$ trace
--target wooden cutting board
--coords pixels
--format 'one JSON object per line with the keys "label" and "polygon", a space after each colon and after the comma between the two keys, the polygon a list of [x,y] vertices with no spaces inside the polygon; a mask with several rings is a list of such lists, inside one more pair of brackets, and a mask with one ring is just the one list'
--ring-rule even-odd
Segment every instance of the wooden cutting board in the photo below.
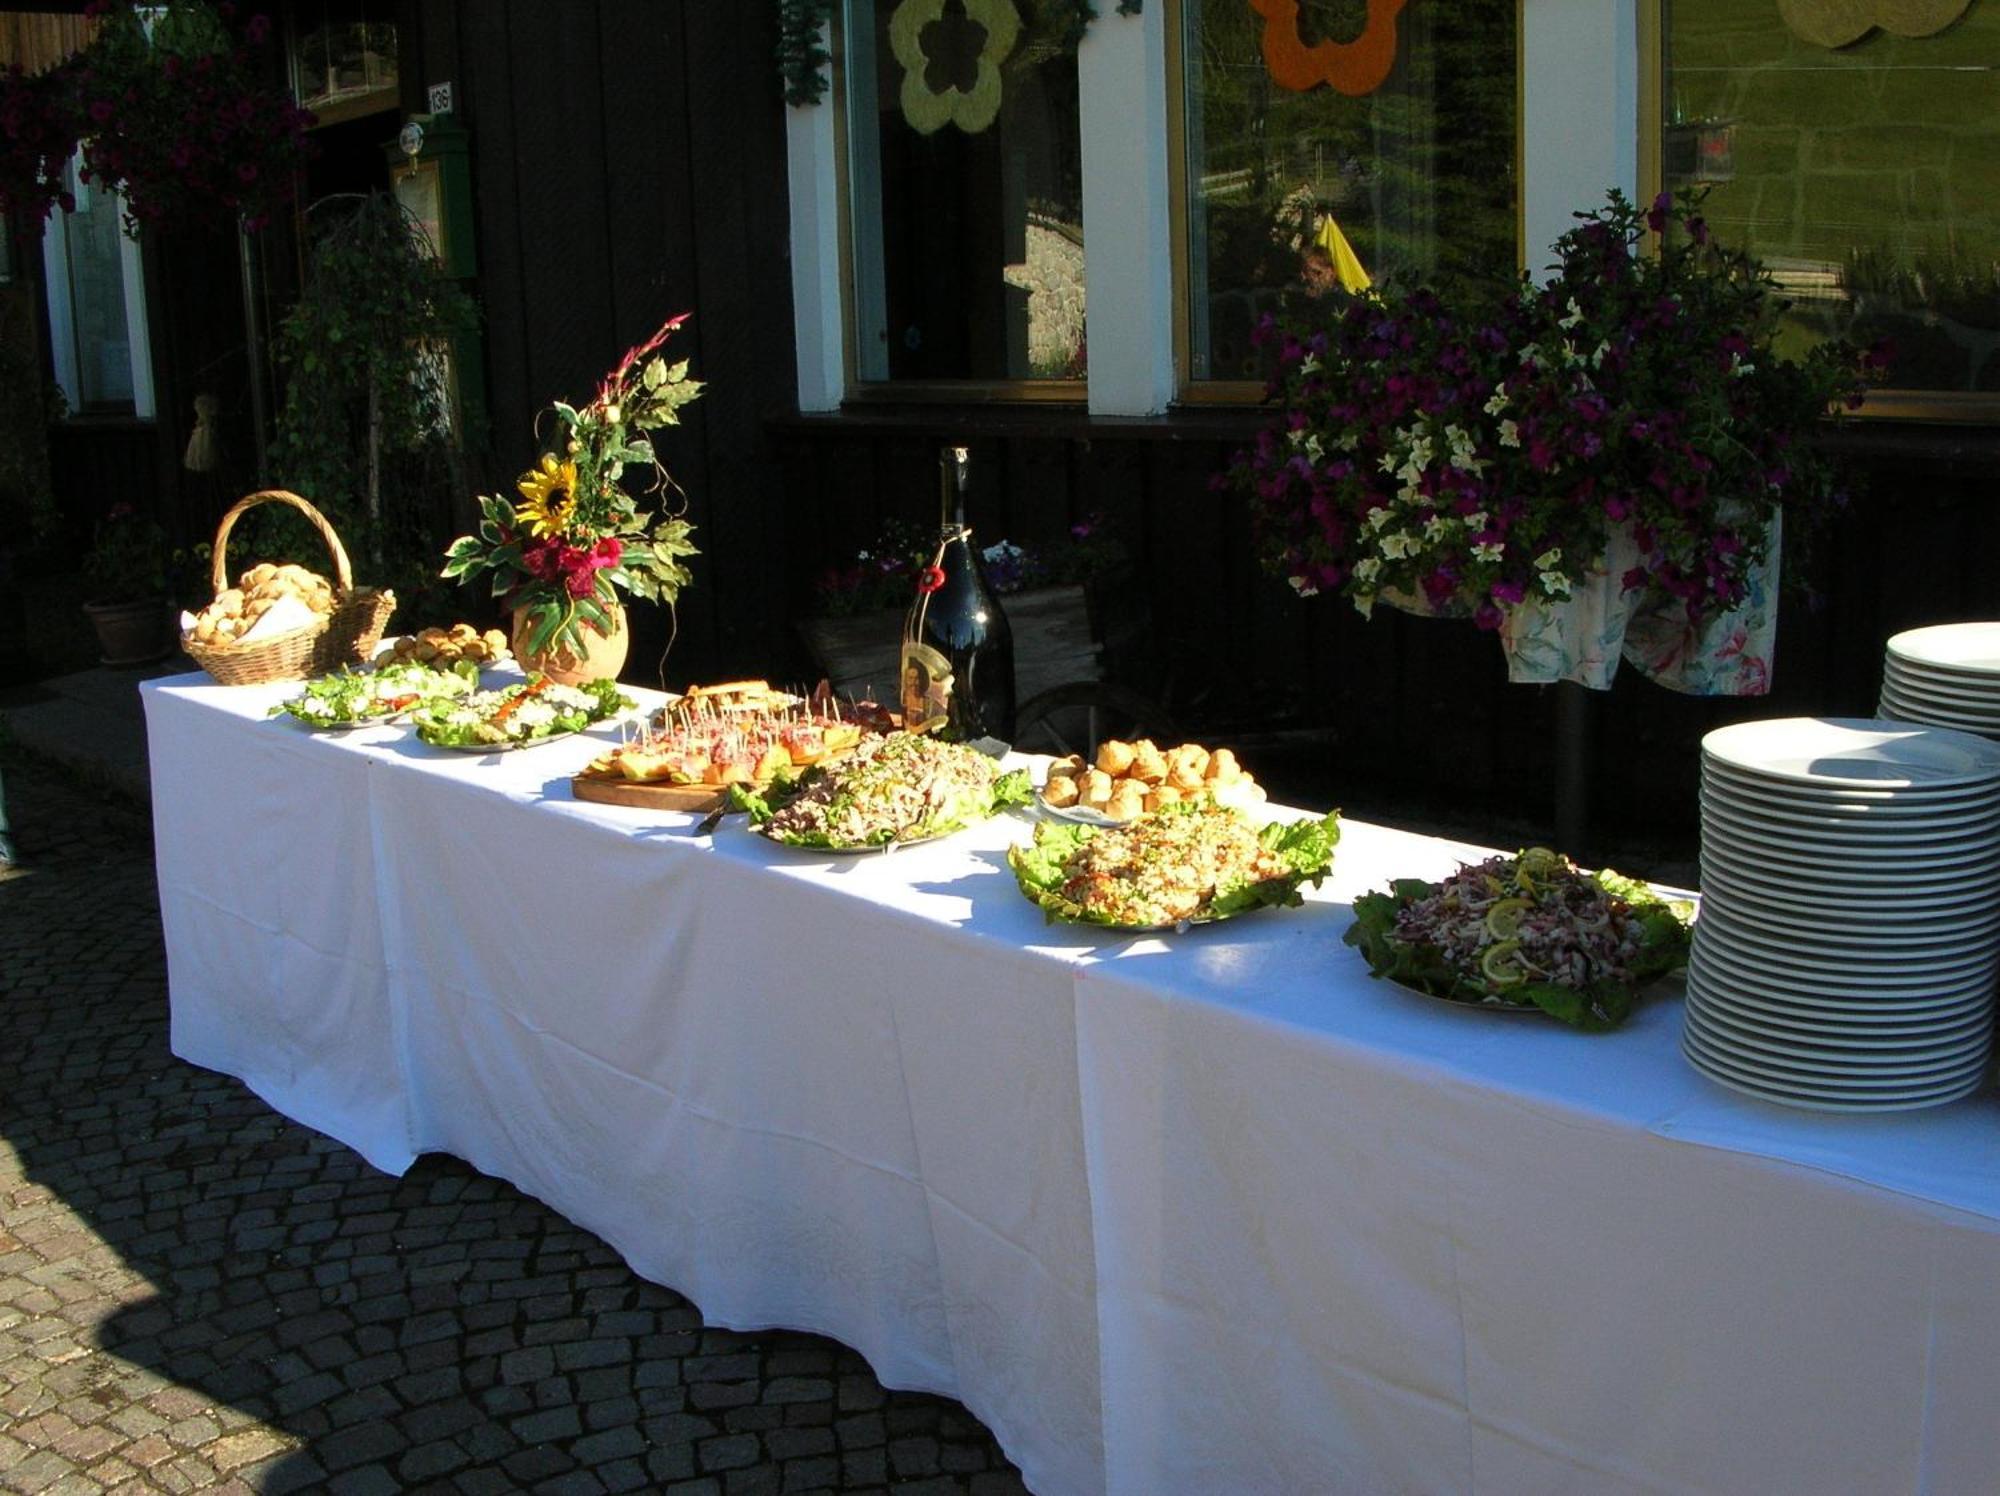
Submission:
{"label": "wooden cutting board", "polygon": [[577,775],[572,778],[573,795],[578,800],[646,809],[704,814],[721,807],[728,799],[728,787],[709,785],[678,785],[661,782],[646,782],[592,775]]}

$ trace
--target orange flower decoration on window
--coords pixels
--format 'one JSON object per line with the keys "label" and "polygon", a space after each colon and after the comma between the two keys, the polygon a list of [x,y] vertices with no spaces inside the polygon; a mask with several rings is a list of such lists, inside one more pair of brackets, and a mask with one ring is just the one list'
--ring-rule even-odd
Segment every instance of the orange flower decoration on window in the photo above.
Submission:
{"label": "orange flower decoration on window", "polygon": [[1323,83],[1350,97],[1370,94],[1385,81],[1393,65],[1397,47],[1397,19],[1407,0],[1368,0],[1366,22],[1359,36],[1347,43],[1325,40],[1307,46],[1299,33],[1299,0],[1249,0],[1250,8],[1267,19],[1261,45],[1268,72],[1281,87],[1302,92]]}

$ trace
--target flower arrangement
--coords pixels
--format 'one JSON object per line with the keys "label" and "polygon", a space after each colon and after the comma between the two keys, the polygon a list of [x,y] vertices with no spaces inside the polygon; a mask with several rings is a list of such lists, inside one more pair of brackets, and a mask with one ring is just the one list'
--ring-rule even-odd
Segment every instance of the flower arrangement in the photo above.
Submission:
{"label": "flower arrangement", "polygon": [[650,515],[622,485],[628,467],[651,474],[647,495],[679,493],[646,433],[679,423],[678,411],[701,394],[702,382],[688,378],[687,360],[670,364],[658,350],[687,317],[684,313],[667,321],[650,338],[630,350],[601,382],[594,398],[580,408],[558,401],[551,405],[557,428],[555,447],[517,480],[518,502],[499,496],[482,496],[478,532],[455,540],[446,552],[445,579],[467,579],[491,573],[493,594],[505,608],[526,610],[529,649],[538,652],[558,646],[583,652],[585,626],[608,636],[621,592],[671,605],[691,577],[683,561],[698,552],[688,539],[692,529],[677,508]]}
{"label": "flower arrangement", "polygon": [[[1338,301],[1330,326],[1264,326],[1280,348],[1271,392],[1280,414],[1216,482],[1248,496],[1263,563],[1303,594],[1342,591],[1365,615],[1380,597],[1470,613],[1482,627],[1498,627],[1508,608],[1565,599],[1603,556],[1612,526],[1629,526],[1640,559],[1620,576],[1621,587],[1675,599],[1694,623],[1734,606],[1765,557],[1768,522],[1781,510],[1813,518],[1842,500],[1834,467],[1808,440],[1812,425],[1838,403],[1856,404],[1874,358],[1838,342],[1794,360],[1773,346],[1782,304],[1751,257],[1717,244],[1699,213],[1699,193],[1663,194],[1643,214],[1616,191],[1560,241],[1554,276],[1541,286],[1526,278],[1496,303],[1450,305],[1429,290],[1398,287]],[[1649,232],[1662,238],[1658,255],[1646,253]]]}
{"label": "flower arrangement", "polygon": [[165,535],[157,521],[140,515],[131,503],[114,504],[95,528],[93,547],[84,560],[83,573],[87,599],[96,604],[123,604],[164,598],[167,589],[168,549]]}
{"label": "flower arrangement", "polygon": [[94,37],[82,51],[55,67],[31,77],[17,67],[0,78],[0,207],[34,211],[44,218],[55,208],[73,209],[64,169],[80,150],[82,178],[123,192],[132,223],[224,222],[258,229],[292,195],[295,175],[310,153],[307,131],[315,116],[295,106],[268,60],[272,23],[266,14],[241,15],[232,0],[172,0],[163,7],[149,7],[150,25],[133,5],[95,0],[84,12],[98,22]]}
{"label": "flower arrangement", "polygon": [[[823,572],[815,584],[816,612],[831,616],[850,616],[905,607],[929,570],[937,547],[935,532],[899,519],[886,524],[873,542],[847,560]],[[1125,560],[1125,549],[1102,513],[1092,513],[1070,527],[1066,544],[1045,548],[1024,546],[1004,539],[981,549],[986,579],[995,592],[1008,595],[1039,587],[1089,583],[1116,570]]]}

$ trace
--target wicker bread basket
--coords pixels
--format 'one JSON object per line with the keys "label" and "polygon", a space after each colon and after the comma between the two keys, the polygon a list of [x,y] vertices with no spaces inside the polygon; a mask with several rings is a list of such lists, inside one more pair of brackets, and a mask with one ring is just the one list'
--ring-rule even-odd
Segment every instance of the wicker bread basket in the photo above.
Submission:
{"label": "wicker bread basket", "polygon": [[252,493],[234,504],[221,519],[213,549],[211,580],[216,597],[230,587],[227,559],[227,540],[240,514],[259,504],[274,501],[298,509],[322,536],[334,562],[334,611],[311,625],[261,640],[201,642],[188,632],[181,641],[186,652],[219,683],[233,685],[300,679],[330,671],[340,665],[365,662],[372,657],[395,605],[394,593],[378,588],[355,589],[348,555],[330,524],[316,508],[298,495],[280,489]]}

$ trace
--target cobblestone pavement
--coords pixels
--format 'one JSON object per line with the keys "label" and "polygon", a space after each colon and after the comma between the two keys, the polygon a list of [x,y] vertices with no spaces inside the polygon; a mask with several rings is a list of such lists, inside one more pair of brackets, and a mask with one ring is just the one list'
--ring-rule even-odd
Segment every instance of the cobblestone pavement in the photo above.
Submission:
{"label": "cobblestone pavement", "polygon": [[22,865],[0,872],[0,1492],[43,1493],[331,1490],[339,1496],[431,1488],[471,1493],[647,1491],[722,1496],[894,1490],[897,1496],[1018,1496],[1025,1488],[983,1427],[957,1404],[883,1389],[858,1355],[824,1339],[788,1332],[747,1335],[706,1328],[688,1300],[636,1277],[606,1245],[513,1189],[452,1160],[426,1157],[401,1180],[379,1174],[349,1150],[278,1116],[236,1081],[173,1060],[168,1050],[164,965],[146,823],[17,758],[5,778]]}

